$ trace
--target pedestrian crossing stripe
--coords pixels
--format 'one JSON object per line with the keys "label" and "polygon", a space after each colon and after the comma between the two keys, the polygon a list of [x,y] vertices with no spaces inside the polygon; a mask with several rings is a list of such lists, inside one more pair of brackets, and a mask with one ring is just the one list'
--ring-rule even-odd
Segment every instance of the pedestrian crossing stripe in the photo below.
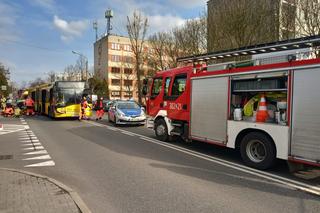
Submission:
{"label": "pedestrian crossing stripe", "polygon": [[35,146],[31,147],[23,148],[23,150],[42,150],[45,148],[42,146]]}
{"label": "pedestrian crossing stripe", "polygon": [[51,160],[49,161],[47,161],[39,163],[32,164],[24,166],[25,167],[36,167],[51,166],[55,166],[55,162]]}
{"label": "pedestrian crossing stripe", "polygon": [[46,160],[51,159],[50,155],[43,155],[41,156],[34,157],[23,159],[24,160]]}
{"label": "pedestrian crossing stripe", "polygon": [[19,125],[7,124],[3,124],[3,128],[4,129],[0,130],[0,135],[8,134],[11,133],[18,132],[22,131],[26,129],[26,125]]}
{"label": "pedestrian crossing stripe", "polygon": [[24,153],[24,155],[32,155],[43,154],[47,154],[49,153],[45,150],[39,150],[41,151],[36,151],[32,152]]}

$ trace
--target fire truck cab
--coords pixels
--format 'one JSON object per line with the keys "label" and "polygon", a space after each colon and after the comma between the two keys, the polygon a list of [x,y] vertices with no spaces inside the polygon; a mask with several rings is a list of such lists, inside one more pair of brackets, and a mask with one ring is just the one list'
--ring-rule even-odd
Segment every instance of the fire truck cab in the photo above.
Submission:
{"label": "fire truck cab", "polygon": [[189,105],[190,101],[190,78],[193,68],[191,65],[186,67],[178,68],[157,73],[153,78],[149,96],[147,102],[147,107],[146,107],[149,118],[147,121],[147,126],[155,129],[155,133],[158,139],[165,141],[169,140],[174,136],[181,136],[186,140],[188,136],[188,124],[187,122],[190,118],[190,109]]}
{"label": "fire truck cab", "polygon": [[[174,140],[178,136],[187,141],[196,140],[240,150],[243,161],[249,166],[260,169],[266,169],[271,167],[277,158],[316,166],[320,166],[320,133],[318,129],[320,125],[320,95],[318,83],[320,76],[320,59],[314,51],[305,52],[301,55],[297,50],[303,48],[311,50],[320,43],[320,37],[316,36],[237,49],[237,50],[186,57],[179,60],[193,63],[211,59],[213,60],[235,56],[289,50],[293,51],[268,58],[254,57],[244,62],[234,62],[214,64],[205,66],[188,66],[159,72],[153,77],[147,98],[147,112],[149,116],[147,120],[147,127],[153,128],[158,139],[164,141]],[[258,111],[263,109],[268,114],[266,120],[262,122],[256,121]],[[260,108],[262,97],[266,99],[266,105]]]}

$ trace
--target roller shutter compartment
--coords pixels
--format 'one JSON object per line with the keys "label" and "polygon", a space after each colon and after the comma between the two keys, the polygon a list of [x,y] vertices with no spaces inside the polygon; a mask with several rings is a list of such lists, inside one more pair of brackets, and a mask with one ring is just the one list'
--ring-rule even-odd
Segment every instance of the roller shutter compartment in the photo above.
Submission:
{"label": "roller shutter compartment", "polygon": [[320,67],[302,70],[298,70],[294,71],[293,89],[292,112],[292,129],[291,152],[291,156],[298,157],[308,160],[319,162],[320,160],[320,88]]}

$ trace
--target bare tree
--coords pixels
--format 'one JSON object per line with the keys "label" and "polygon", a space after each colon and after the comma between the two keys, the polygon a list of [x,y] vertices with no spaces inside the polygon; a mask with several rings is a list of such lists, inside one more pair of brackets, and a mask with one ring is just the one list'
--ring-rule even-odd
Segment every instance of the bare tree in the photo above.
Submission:
{"label": "bare tree", "polygon": [[206,17],[199,17],[201,18],[190,20],[188,20],[182,27],[178,27],[173,29],[173,35],[176,42],[175,42],[179,47],[180,51],[182,55],[193,55],[200,54],[206,52],[207,52],[206,43],[207,43],[206,38]]}
{"label": "bare tree", "polygon": [[215,51],[242,47],[252,45],[259,43],[272,42],[270,41],[278,40],[279,34],[279,22],[276,21],[279,14],[275,12],[279,10],[279,4],[274,4],[274,1],[266,0],[222,0],[220,1],[211,1],[208,4],[208,51]]}
{"label": "bare tree", "polygon": [[149,52],[148,57],[148,63],[155,71],[159,70],[163,70],[167,68],[172,68],[177,66],[176,58],[184,56],[189,55],[199,54],[207,52],[207,16],[204,11],[198,18],[186,21],[184,25],[177,27],[173,28],[170,33],[163,32],[159,32],[149,37],[149,42],[152,48],[152,52]]}
{"label": "bare tree", "polygon": [[[8,95],[8,87],[10,86],[8,86],[10,75],[9,69],[5,67],[1,62],[0,65],[0,97],[1,95],[1,94],[6,96]],[[6,86],[7,88],[7,90],[3,91],[2,92],[1,86]]]}
{"label": "bare tree", "polygon": [[125,93],[126,92],[128,97],[130,98],[128,99],[132,98],[134,89],[133,81],[135,77],[133,73],[131,68],[127,67],[128,68],[124,68],[123,73],[123,85],[125,89]]}
{"label": "bare tree", "polygon": [[33,87],[46,83],[44,80],[39,77],[34,80],[29,82],[29,86],[32,87]]}
{"label": "bare tree", "polygon": [[295,0],[295,4],[297,5],[297,18],[296,18],[298,26],[298,32],[302,34],[303,35],[309,35],[307,36],[315,35],[319,35],[320,33],[320,0]]}
{"label": "bare tree", "polygon": [[69,66],[65,67],[63,75],[63,79],[61,80],[66,81],[71,81],[69,80],[73,79],[77,72],[74,66],[75,65],[67,65]]}
{"label": "bare tree", "polygon": [[147,59],[150,67],[155,70],[164,70],[167,68],[166,51],[166,47],[168,35],[164,32],[159,32],[150,36],[148,40],[149,44],[150,44],[151,50],[148,55]]}
{"label": "bare tree", "polygon": [[148,19],[142,16],[140,12],[134,11],[133,15],[131,18],[127,15],[127,29],[131,45],[132,50],[134,54],[135,60],[135,70],[138,83],[137,82],[138,88],[138,99],[139,103],[142,103],[141,85],[141,75],[143,75],[143,73],[141,69],[141,65],[143,64],[142,58],[143,59],[144,48],[144,44],[148,26]]}
{"label": "bare tree", "polygon": [[84,56],[80,55],[76,62],[75,67],[74,65],[74,70],[76,74],[79,74],[80,72],[81,80],[83,80],[87,78],[86,74],[87,76],[86,69],[87,69],[86,64],[86,58]]}
{"label": "bare tree", "polygon": [[47,82],[50,83],[54,82],[56,79],[56,73],[53,71],[49,71],[51,72],[47,73]]}

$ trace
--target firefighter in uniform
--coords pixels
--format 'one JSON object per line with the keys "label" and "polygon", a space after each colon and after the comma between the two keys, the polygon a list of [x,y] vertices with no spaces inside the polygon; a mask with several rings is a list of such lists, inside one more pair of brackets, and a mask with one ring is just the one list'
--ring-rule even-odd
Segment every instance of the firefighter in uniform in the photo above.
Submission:
{"label": "firefighter in uniform", "polygon": [[29,115],[34,115],[34,103],[33,99],[29,96],[28,97],[25,101],[25,103],[27,110],[26,114]]}
{"label": "firefighter in uniform", "polygon": [[79,120],[86,119],[86,108],[88,107],[88,103],[86,99],[86,97],[83,97],[82,101],[81,102],[81,110],[79,118]]}
{"label": "firefighter in uniform", "polygon": [[104,114],[103,103],[103,99],[101,96],[99,100],[98,99],[95,105],[97,117],[96,120],[101,120]]}

